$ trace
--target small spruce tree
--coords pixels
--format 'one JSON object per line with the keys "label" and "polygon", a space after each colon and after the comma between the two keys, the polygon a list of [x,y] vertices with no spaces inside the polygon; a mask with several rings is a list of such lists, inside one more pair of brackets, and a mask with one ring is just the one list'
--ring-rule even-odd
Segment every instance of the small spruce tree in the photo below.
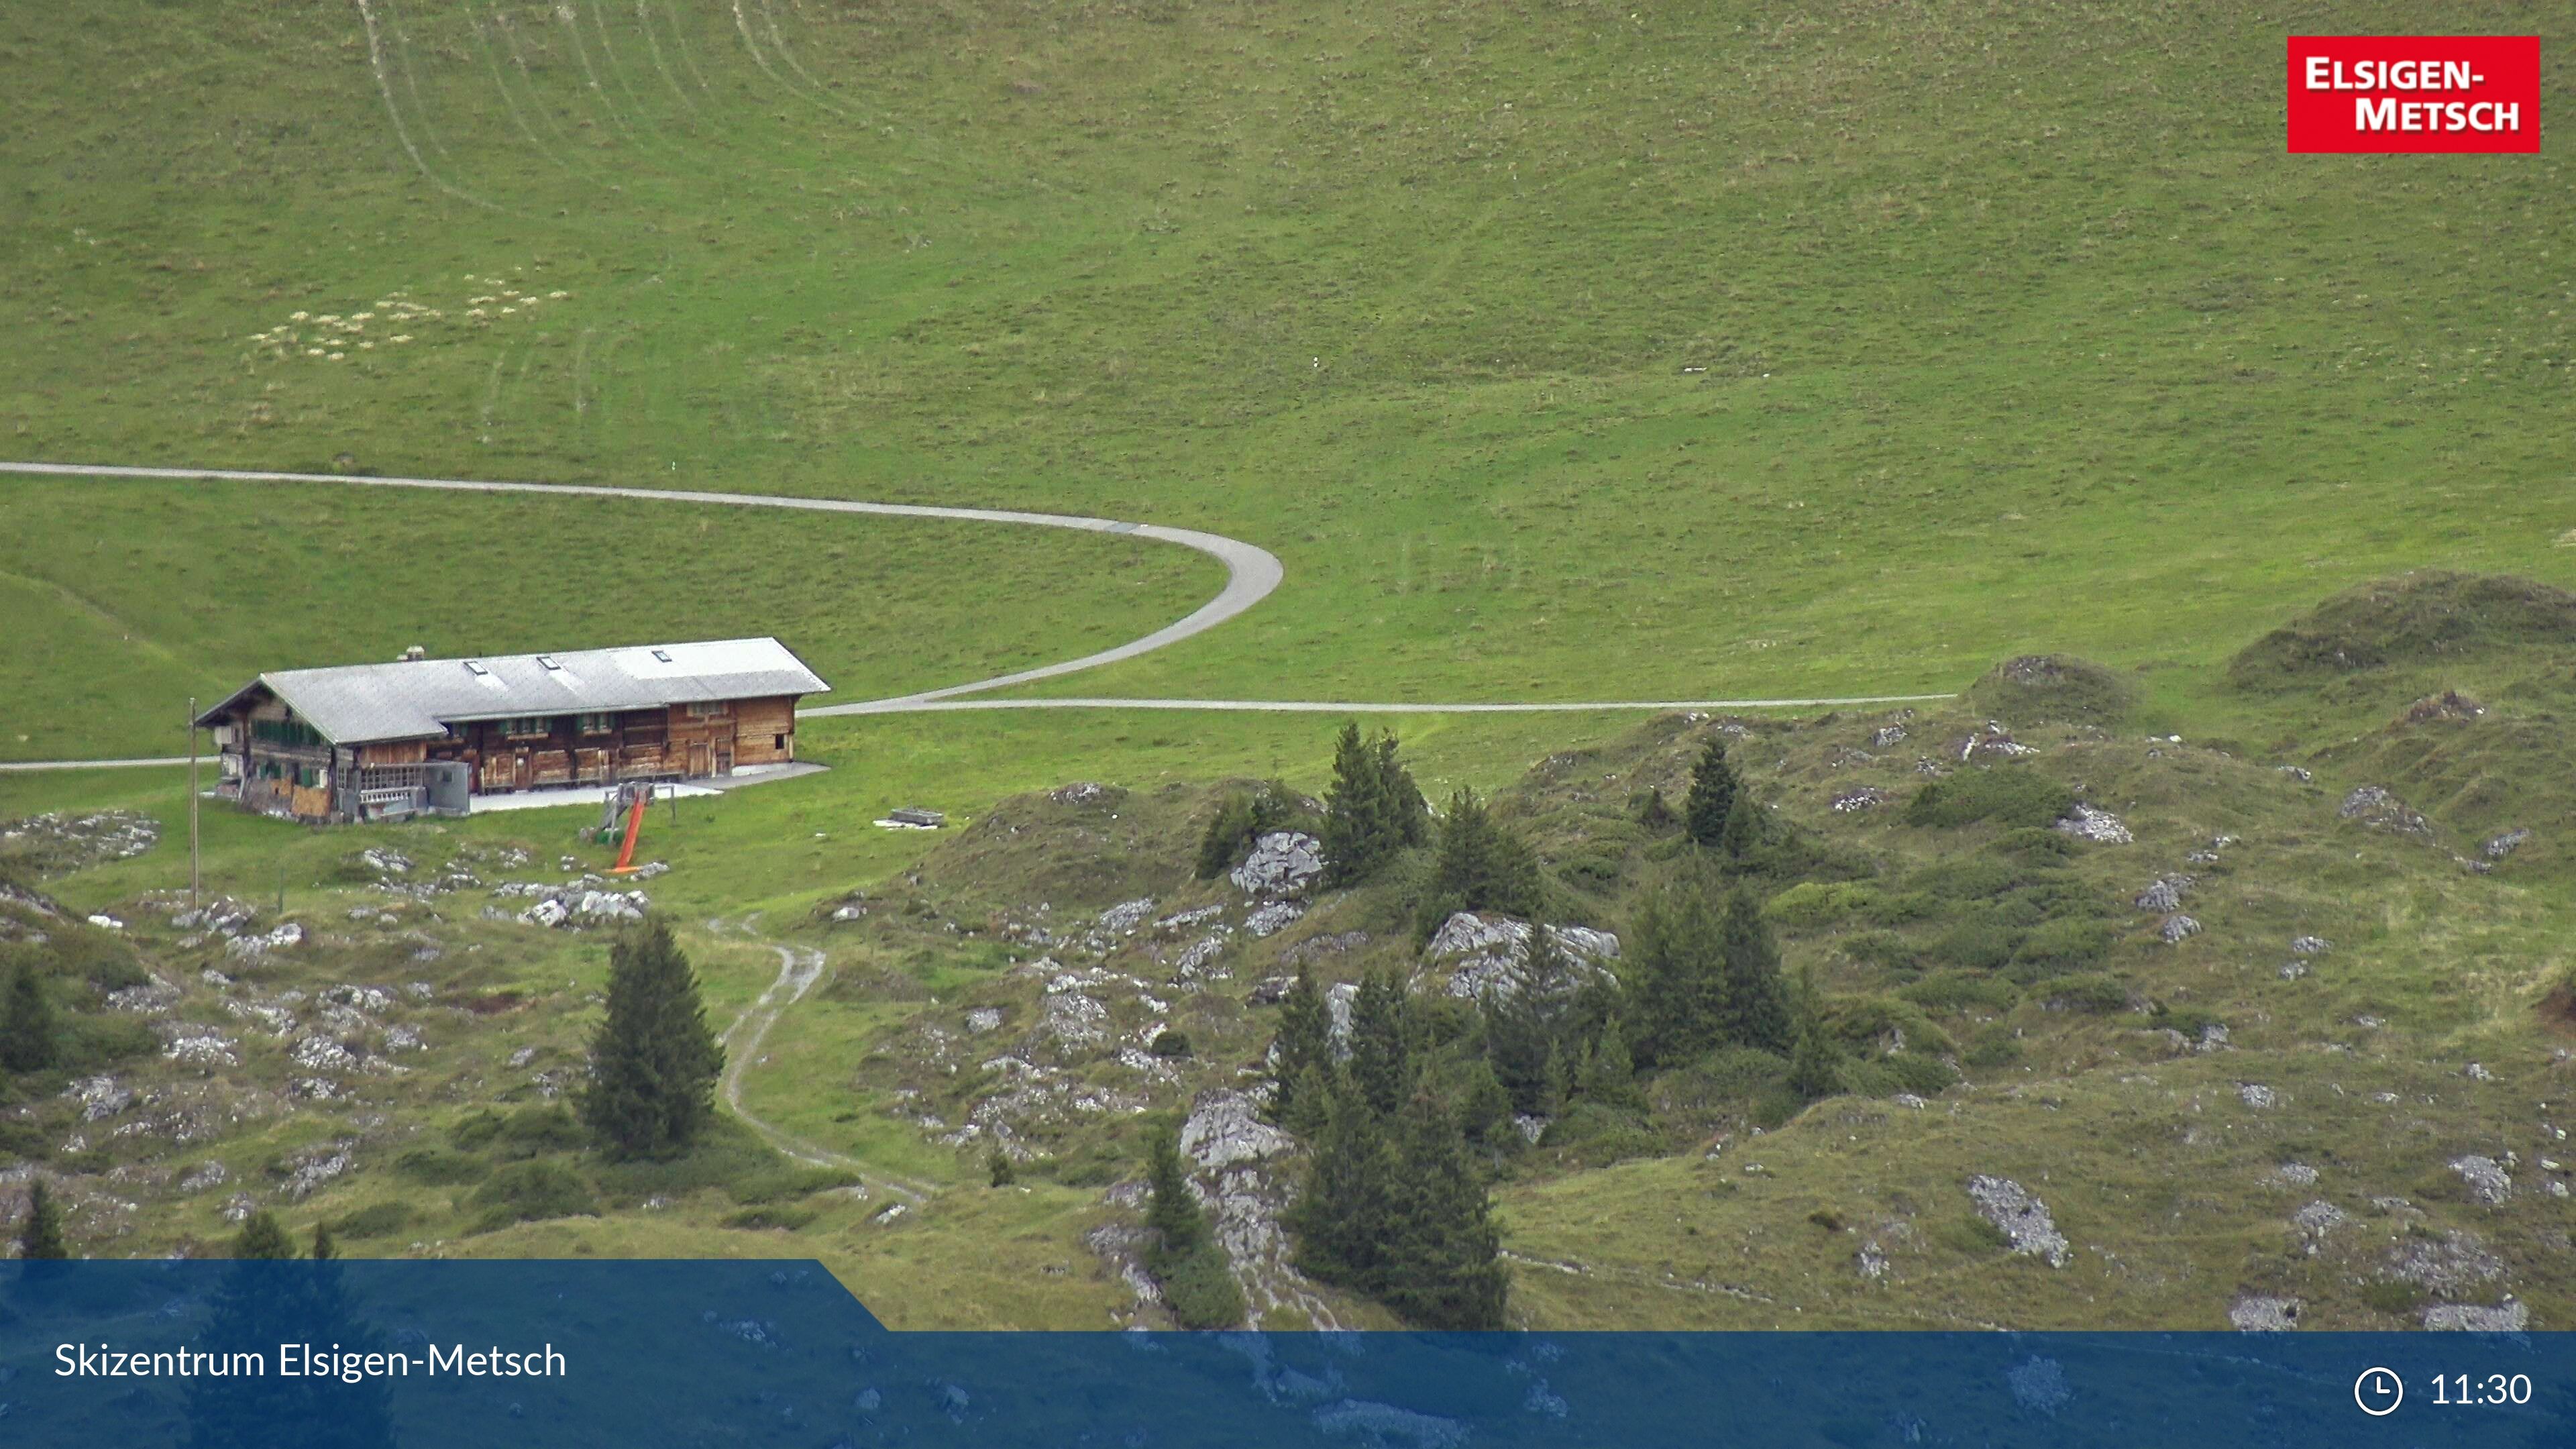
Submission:
{"label": "small spruce tree", "polygon": [[1651,834],[1662,835],[1675,827],[1681,819],[1665,798],[1660,786],[1649,790],[1639,804],[1637,815],[1639,824]]}
{"label": "small spruce tree", "polygon": [[1207,1329],[1235,1327],[1244,1317],[1244,1302],[1225,1251],[1209,1230],[1204,1212],[1190,1189],[1174,1130],[1166,1126],[1150,1135],[1148,1169],[1148,1223],[1156,1235],[1148,1249],[1147,1266],[1162,1288],[1164,1298],[1183,1328]]}
{"label": "small spruce tree", "polygon": [[1655,1067],[1677,1066],[1698,1057],[1727,1039],[1728,1020],[1721,925],[1704,889],[1680,884],[1648,899],[1636,919],[1628,975],[1633,984],[1632,1051]]}
{"label": "small spruce tree", "polygon": [[1297,1266],[1308,1276],[1371,1295],[1383,1288],[1383,1255],[1391,1220],[1391,1194],[1399,1168],[1384,1118],[1370,1108],[1354,1086],[1327,1093],[1323,1124],[1315,1135],[1303,1186],[1283,1219],[1295,1238]]}
{"label": "small spruce tree", "polygon": [[0,1067],[13,1072],[38,1071],[56,1064],[57,1039],[52,1007],[39,971],[31,961],[20,960],[10,974],[4,1001],[0,999]]}
{"label": "small spruce tree", "polygon": [[1552,1044],[1544,1064],[1542,1083],[1533,1115],[1552,1118],[1562,1113],[1574,1094],[1573,1071],[1569,1053],[1560,1044]]}
{"label": "small spruce tree", "polygon": [[1813,1100],[1843,1091],[1842,1052],[1825,1024],[1823,1007],[1811,977],[1801,972],[1793,1010],[1797,1019],[1786,1084],[1801,1097]]}
{"label": "small spruce tree", "polygon": [[27,1260],[64,1260],[70,1256],[60,1205],[55,1201],[49,1184],[41,1178],[31,1182],[27,1210],[17,1235],[21,1258]]}
{"label": "small spruce tree", "polygon": [[1329,1073],[1334,1065],[1329,1004],[1307,966],[1301,963],[1290,989],[1282,1001],[1280,1023],[1272,1069],[1274,1091],[1269,1110],[1274,1120],[1292,1127],[1300,1115],[1300,1101],[1309,1073]]}
{"label": "small spruce tree", "polygon": [[988,1147],[987,1158],[988,1182],[991,1187],[998,1188],[1013,1185],[1016,1181],[1016,1168],[1009,1156],[997,1142]]}
{"label": "small spruce tree", "polygon": [[1582,1099],[1610,1107],[1633,1109],[1643,1106],[1634,1078],[1632,1061],[1620,1021],[1614,1016],[1606,1023],[1586,1054],[1583,1074],[1575,1091]]}
{"label": "small spruce tree", "polygon": [[1376,743],[1379,777],[1389,815],[1389,822],[1395,842],[1406,849],[1426,844],[1429,834],[1429,813],[1426,799],[1398,754],[1398,740],[1391,734],[1383,734]]}
{"label": "small spruce tree", "polygon": [[1752,863],[1764,839],[1766,823],[1761,808],[1753,799],[1749,791],[1737,789],[1717,842],[1719,852],[1730,866],[1743,867]]}
{"label": "small spruce tree", "polygon": [[1534,852],[1516,833],[1493,819],[1490,811],[1472,790],[1460,790],[1440,824],[1432,881],[1424,897],[1416,935],[1427,941],[1450,915],[1460,911],[1491,911],[1530,919],[1543,913],[1545,889]]}
{"label": "small spruce tree", "polygon": [[1723,737],[1712,735],[1694,769],[1682,816],[1690,839],[1704,846],[1718,846],[1738,793],[1738,781],[1727,759]]}
{"label": "small spruce tree", "polygon": [[1458,1123],[1431,1093],[1416,1093],[1395,1126],[1401,1148],[1383,1252],[1382,1281],[1375,1294],[1409,1323],[1440,1330],[1482,1330],[1503,1327],[1508,1275],[1500,1259],[1499,1233],[1491,1220],[1488,1186],[1469,1155]]}
{"label": "small spruce tree", "polygon": [[1510,1096],[1516,1111],[1547,1116],[1554,1110],[1545,1105],[1546,1067],[1565,1039],[1573,970],[1554,931],[1542,922],[1533,928],[1516,984],[1507,991],[1498,986],[1487,991],[1482,1002],[1487,1058],[1492,1072]]}
{"label": "small spruce tree", "polygon": [[664,919],[655,917],[621,935],[611,948],[606,1015],[592,1039],[593,1080],[580,1102],[583,1121],[610,1149],[625,1155],[661,1155],[684,1149],[712,1117],[714,1088],[724,1054],[705,1018],[696,978]]}
{"label": "small spruce tree", "polygon": [[1735,1043],[1777,1052],[1789,1051],[1795,1031],[1792,1004],[1782,971],[1780,953],[1769,925],[1750,890],[1739,889],[1730,895],[1722,922],[1720,948],[1724,981],[1725,1037]]}
{"label": "small spruce tree", "polygon": [[297,1256],[291,1240],[272,1212],[262,1209],[252,1213],[235,1239],[231,1256],[236,1259],[251,1260],[286,1260]]}
{"label": "small spruce tree", "polygon": [[1148,1146],[1148,1225],[1156,1232],[1159,1252],[1167,1259],[1176,1259],[1196,1249],[1208,1236],[1204,1213],[1190,1190],[1178,1146],[1177,1132],[1168,1126],[1152,1132]]}
{"label": "small spruce tree", "polygon": [[1374,875],[1402,846],[1401,830],[1379,753],[1366,744],[1355,722],[1346,724],[1336,741],[1332,783],[1326,794],[1326,813],[1320,841],[1328,883],[1335,886],[1353,885]]}
{"label": "small spruce tree", "polygon": [[330,1261],[339,1258],[340,1254],[334,1237],[327,1222],[315,1226],[310,1257],[317,1261]]}
{"label": "small spruce tree", "polygon": [[1411,1092],[1415,1069],[1411,1036],[1411,1005],[1404,987],[1390,972],[1370,971],[1363,979],[1352,1008],[1350,1076],[1364,1103],[1380,1115],[1393,1114]]}

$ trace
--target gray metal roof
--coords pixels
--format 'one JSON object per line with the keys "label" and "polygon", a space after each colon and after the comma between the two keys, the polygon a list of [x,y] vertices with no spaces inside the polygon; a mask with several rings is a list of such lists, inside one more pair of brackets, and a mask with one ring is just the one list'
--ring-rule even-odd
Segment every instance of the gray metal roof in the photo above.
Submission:
{"label": "gray metal roof", "polygon": [[823,692],[830,688],[778,640],[763,637],[556,653],[407,661],[268,672],[198,718],[209,725],[246,696],[265,688],[327,738],[344,745],[441,736],[450,723],[506,717],[653,708],[672,704]]}

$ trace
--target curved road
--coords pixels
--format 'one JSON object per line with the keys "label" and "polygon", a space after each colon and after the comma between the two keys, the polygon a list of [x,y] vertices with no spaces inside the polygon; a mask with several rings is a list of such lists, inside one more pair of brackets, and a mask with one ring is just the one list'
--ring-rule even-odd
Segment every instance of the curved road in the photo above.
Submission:
{"label": "curved road", "polygon": [[[1214,557],[1227,567],[1226,585],[1216,596],[1181,620],[1125,644],[1057,663],[912,694],[801,709],[799,717],[831,717],[965,709],[1045,710],[1086,708],[1311,713],[1523,713],[1822,707],[1923,702],[1951,698],[1950,694],[1711,700],[1477,703],[1099,698],[964,700],[965,696],[1069,674],[1140,656],[1204,632],[1243,614],[1278,588],[1285,575],[1278,558],[1255,545],[1202,531],[1073,515],[699,490],[258,471],[0,461],[0,474],[161,480],[327,484],[436,491],[552,495],[1002,523],[1103,533],[1177,544]],[[0,773],[184,764],[183,757],[0,763]]]}

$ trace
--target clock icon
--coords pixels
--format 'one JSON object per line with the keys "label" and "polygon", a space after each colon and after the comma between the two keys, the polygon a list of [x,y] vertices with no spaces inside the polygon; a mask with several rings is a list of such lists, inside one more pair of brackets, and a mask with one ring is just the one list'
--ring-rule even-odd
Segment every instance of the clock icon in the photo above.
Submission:
{"label": "clock icon", "polygon": [[2361,1411],[2373,1417],[2384,1417],[2396,1411],[2403,1402],[2404,1390],[2402,1381],[2397,1373],[2385,1367],[2372,1367],[2362,1372],[2355,1381],[2354,1398]]}

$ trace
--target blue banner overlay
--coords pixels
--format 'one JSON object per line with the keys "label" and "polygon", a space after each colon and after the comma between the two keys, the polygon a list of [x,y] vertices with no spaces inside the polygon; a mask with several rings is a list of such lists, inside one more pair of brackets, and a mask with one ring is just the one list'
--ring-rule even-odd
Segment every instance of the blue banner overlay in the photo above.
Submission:
{"label": "blue banner overlay", "polygon": [[1423,1333],[1343,1334],[892,1333],[811,1262],[345,1262],[0,1263],[0,1444],[38,1449],[188,1445],[200,1449],[377,1449],[383,1445],[547,1449],[573,1445],[846,1446],[1392,1446],[2021,1445],[2503,1446],[2576,1444],[2576,1335]]}

